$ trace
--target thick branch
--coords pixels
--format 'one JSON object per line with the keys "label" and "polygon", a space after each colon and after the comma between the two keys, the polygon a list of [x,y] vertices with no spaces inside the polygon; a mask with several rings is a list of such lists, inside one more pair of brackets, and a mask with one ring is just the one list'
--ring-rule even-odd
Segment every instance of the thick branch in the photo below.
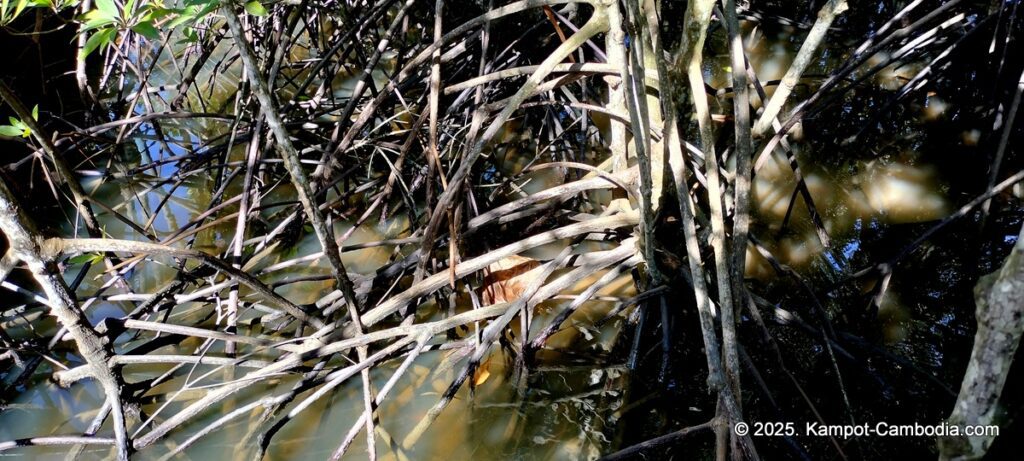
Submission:
{"label": "thick branch", "polygon": [[[975,290],[977,307],[976,314],[978,326],[971,358],[953,412],[947,421],[950,425],[963,427],[971,425],[986,426],[998,423],[1000,401],[1004,386],[1024,331],[1024,268],[1024,227],[1012,251],[998,272],[982,278]],[[995,439],[994,435],[972,436],[963,436],[939,438],[940,460],[968,460],[981,459]]]}
{"label": "thick branch", "polygon": [[130,442],[128,438],[121,392],[124,380],[109,361],[114,354],[112,348],[93,328],[86,316],[79,308],[72,294],[50,258],[44,257],[48,253],[42,249],[46,242],[42,240],[34,222],[17,203],[15,198],[4,182],[0,180],[0,228],[6,236],[12,253],[28,265],[34,277],[46,294],[51,311],[75,341],[79,353],[91,367],[94,375],[102,386],[108,402],[111,406],[115,433],[115,445],[118,459],[125,460],[129,457]]}

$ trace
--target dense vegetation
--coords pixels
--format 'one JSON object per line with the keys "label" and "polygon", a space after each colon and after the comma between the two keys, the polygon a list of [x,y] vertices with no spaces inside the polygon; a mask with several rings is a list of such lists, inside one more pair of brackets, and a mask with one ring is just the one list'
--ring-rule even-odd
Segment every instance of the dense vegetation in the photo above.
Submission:
{"label": "dense vegetation", "polygon": [[[1011,453],[1024,401],[1014,390],[1024,294],[1022,257],[1018,110],[1024,85],[1019,2],[822,0],[816,2],[487,0],[82,1],[4,0],[0,15],[11,57],[0,83],[7,123],[0,128],[5,153],[0,180],[0,229],[6,237],[0,277],[11,296],[0,307],[0,421],[35,395],[73,395],[72,408],[47,408],[51,423],[3,427],[0,451],[71,457],[370,457],[420,458],[444,456],[620,458],[639,455],[747,459],[873,459],[903,455],[977,458]],[[808,436],[803,424],[940,423],[1001,425],[1001,437],[853,438]],[[442,440],[485,440],[456,433],[452,413],[477,414],[499,415],[470,429],[511,441],[502,448],[455,451]],[[734,430],[739,423],[796,421],[800,431],[769,437]],[[202,443],[218,436],[228,449],[211,453]],[[302,452],[305,436],[330,448]],[[342,412],[343,428],[325,424],[331,411]]]}

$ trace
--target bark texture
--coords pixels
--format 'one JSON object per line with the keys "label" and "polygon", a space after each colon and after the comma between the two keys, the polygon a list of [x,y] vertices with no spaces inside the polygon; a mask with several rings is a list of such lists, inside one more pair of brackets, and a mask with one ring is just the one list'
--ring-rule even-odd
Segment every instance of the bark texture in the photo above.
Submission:
{"label": "bark texture", "polygon": [[[958,398],[948,423],[957,426],[998,424],[1000,416],[999,401],[1016,351],[1024,329],[1024,246],[1024,228],[1014,248],[1000,270],[981,279],[975,289],[977,328],[972,354]],[[969,437],[962,435],[958,437],[944,437],[939,439],[940,460],[971,460],[983,458],[996,436],[977,436]]]}
{"label": "bark texture", "polygon": [[111,345],[94,330],[88,319],[81,310],[56,267],[52,257],[55,252],[41,235],[32,219],[27,215],[5,183],[0,180],[0,228],[7,238],[10,250],[17,259],[26,263],[37,283],[43,288],[52,313],[69,332],[75,342],[79,353],[92,369],[92,374],[100,384],[110,405],[115,433],[115,445],[118,459],[127,459],[129,455],[129,444],[125,419],[125,413],[121,397],[123,381],[111,359],[114,355]]}

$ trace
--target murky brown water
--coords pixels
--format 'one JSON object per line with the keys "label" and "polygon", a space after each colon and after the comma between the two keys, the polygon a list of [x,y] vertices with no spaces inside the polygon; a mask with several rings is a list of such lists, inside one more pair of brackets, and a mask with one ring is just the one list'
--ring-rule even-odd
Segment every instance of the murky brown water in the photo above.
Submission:
{"label": "murky brown water", "polygon": [[[586,327],[612,309],[614,301],[636,294],[628,274],[598,293],[604,299],[587,303],[566,325],[579,325],[555,335],[550,345],[566,354],[546,354],[523,395],[512,380],[505,355],[493,352],[472,398],[466,387],[410,451],[402,448],[402,441],[453,379],[461,364],[458,351],[429,351],[418,358],[379,410],[378,453],[385,460],[426,459],[505,459],[516,456],[543,459],[595,458],[613,445],[609,429],[620,419],[629,391],[629,377],[623,365],[603,363],[617,337],[622,320],[611,322],[599,330]],[[852,160],[841,165],[815,160],[833,154],[815,143],[806,142],[798,129],[792,140],[808,186],[833,242],[824,249],[799,197],[783,230],[795,183],[786,158],[776,154],[758,173],[753,190],[757,222],[753,231],[780,260],[812,278],[828,278],[860,268],[852,266],[865,230],[936,220],[950,212],[951,204],[940,169],[930,164],[928,152],[917,151],[909,141],[874,160]],[[171,192],[167,184],[149,190],[158,178],[174,173],[169,167],[160,167],[150,181],[84,181],[91,193],[138,223],[152,220],[154,233],[162,239],[204,211],[215,185],[208,175],[193,176]],[[0,441],[32,436],[83,432],[102,402],[95,384],[83,382],[65,390],[37,378],[0,415]],[[352,379],[304,412],[275,438],[269,453],[272,459],[323,459],[333,451],[362,411],[361,382]],[[152,416],[172,394],[174,402],[160,412],[165,415],[203,395],[203,389],[221,381],[231,372],[198,365],[150,390],[144,411]],[[254,411],[197,443],[186,452],[191,459],[248,459],[254,451],[246,436],[260,415]],[[750,42],[751,61],[763,80],[777,79],[785,72],[795,48],[788,28],[761,35]],[[903,307],[898,283],[885,299],[879,313],[887,342],[898,343],[908,337],[914,313]],[[409,236],[407,217],[398,214],[392,221],[367,223],[357,229],[345,243],[355,244]],[[196,429],[268,390],[287,391],[296,378],[286,377],[250,388],[189,426]],[[316,240],[309,234],[287,249],[272,247],[249,263],[249,268],[265,268],[316,251]],[[394,246],[382,246],[346,253],[343,259],[351,271],[368,274],[394,257]],[[130,277],[137,293],[152,293],[167,283],[175,269],[150,262]],[[198,233],[193,248],[223,253],[234,230],[233,218]],[[223,134],[228,126],[209,120],[202,126],[167,123],[164,127],[187,143]],[[297,303],[312,303],[329,291],[326,280],[286,284],[277,291]],[[268,283],[327,272],[324,264],[301,264],[262,276]],[[210,303],[189,303],[178,308],[170,321],[186,325],[210,315]],[[748,277],[769,284],[777,276],[759,255],[748,254]],[[93,319],[122,314],[133,307],[128,302],[101,301],[89,308]],[[914,122],[921,130],[944,116],[940,97],[918,112]],[[709,60],[708,84],[727,87],[726,55]],[[557,178],[550,170],[541,170],[521,187],[527,194],[551,186]],[[121,222],[101,213],[106,231],[116,238],[143,238]],[[131,366],[128,381],[156,377],[168,368]],[[528,162],[520,153],[506,152],[505,175],[516,174]],[[158,457],[191,434],[174,432],[161,449],[144,451],[143,458]],[[19,452],[40,459],[63,459],[64,449],[35,448]],[[876,83],[881,88],[895,88],[895,79],[913,68],[885,71]],[[372,370],[373,382],[384,383],[399,364],[394,361]],[[348,460],[366,457],[362,433],[348,453]],[[93,267],[79,293],[93,292],[100,269]],[[548,258],[558,251],[558,244],[533,250],[528,256]],[[825,74],[840,52],[832,54],[808,74]],[[288,198],[287,187],[278,187],[265,204]],[[168,192],[173,196],[156,218],[150,212]],[[541,307],[539,316],[550,316],[554,305],[569,303],[563,298]],[[3,326],[12,334],[27,325],[13,318]],[[179,346],[182,353],[191,353],[198,344],[195,340]],[[137,154],[125,166],[146,163],[145,154]],[[599,273],[566,294],[577,293],[597,278]],[[232,205],[215,215],[220,218],[238,210]],[[597,192],[590,197],[598,203],[610,197]],[[348,229],[350,223],[337,223],[338,236]],[[231,78],[215,78],[216,85],[230,85]],[[88,453],[104,457],[105,450],[88,449]],[[143,153],[147,150],[141,137],[135,141]],[[344,93],[350,81],[334,89]],[[240,149],[230,159],[242,161]],[[142,204],[132,193],[141,191]],[[268,218],[276,210],[263,211]]]}

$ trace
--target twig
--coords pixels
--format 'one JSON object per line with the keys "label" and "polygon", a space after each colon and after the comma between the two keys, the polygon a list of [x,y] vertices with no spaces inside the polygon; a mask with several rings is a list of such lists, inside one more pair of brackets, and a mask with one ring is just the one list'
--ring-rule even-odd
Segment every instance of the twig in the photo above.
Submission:
{"label": "twig", "polygon": [[127,460],[131,451],[125,418],[125,409],[122,397],[123,379],[119,371],[108,362],[114,355],[112,348],[92,327],[84,313],[80,310],[60,274],[56,272],[53,259],[47,257],[46,242],[41,241],[34,222],[19,205],[4,181],[0,180],[0,228],[6,236],[13,254],[27,263],[34,277],[46,294],[50,308],[63,327],[67,329],[75,341],[79,353],[93,369],[93,374],[99,382],[110,405],[114,424],[116,456],[120,460]]}
{"label": "twig", "polygon": [[243,271],[235,269],[229,264],[218,258],[198,251],[181,249],[154,243],[115,239],[67,239],[54,238],[47,240],[49,245],[47,249],[53,257],[62,254],[75,254],[95,252],[127,252],[190,258],[196,259],[210,267],[224,272],[261,295],[272,301],[290,315],[303,322],[318,328],[325,326],[322,321],[305,313],[301,308],[275,292],[253,276]]}
{"label": "twig", "polygon": [[[816,50],[824,39],[829,28],[836,17],[848,9],[847,0],[830,0],[819,10],[817,19],[806,37],[793,61],[773,95],[765,106],[764,110],[753,127],[753,136],[760,138],[769,128],[795,87],[801,76],[811,62]],[[735,59],[733,69],[737,69]]]}
{"label": "twig", "polygon": [[461,189],[461,184],[467,177],[473,165],[491,139],[501,130],[505,123],[557,64],[564,60],[569,54],[593,36],[605,31],[608,25],[607,17],[602,8],[597,8],[584,26],[548,56],[508,102],[497,116],[492,119],[489,126],[462,160],[459,167],[449,182],[449,188],[438,198],[438,202],[424,233],[423,243],[420,249],[421,260],[416,271],[418,276],[424,272],[442,217],[446,214],[439,212],[451,208]]}
{"label": "twig", "polygon": [[[259,73],[254,55],[245,36],[233,3],[229,0],[221,0],[222,10],[240,54],[268,127],[274,135],[276,141],[275,145],[284,162],[285,167],[295,188],[298,198],[328,260],[334,271],[336,281],[344,294],[352,311],[357,312],[361,310],[353,285],[348,276],[331,228],[326,222],[320,209],[313,200],[314,195],[308,178],[301,166],[299,155],[292,142],[277,111],[275,104],[264,79]],[[353,319],[358,328],[358,315],[354,315]]]}
{"label": "twig", "polygon": [[682,439],[696,432],[712,429],[717,420],[713,420],[697,425],[684,428],[671,433],[654,438],[637,444],[605,456],[599,459],[602,461],[611,461],[633,459],[643,456],[643,452],[665,445],[677,443]]}

